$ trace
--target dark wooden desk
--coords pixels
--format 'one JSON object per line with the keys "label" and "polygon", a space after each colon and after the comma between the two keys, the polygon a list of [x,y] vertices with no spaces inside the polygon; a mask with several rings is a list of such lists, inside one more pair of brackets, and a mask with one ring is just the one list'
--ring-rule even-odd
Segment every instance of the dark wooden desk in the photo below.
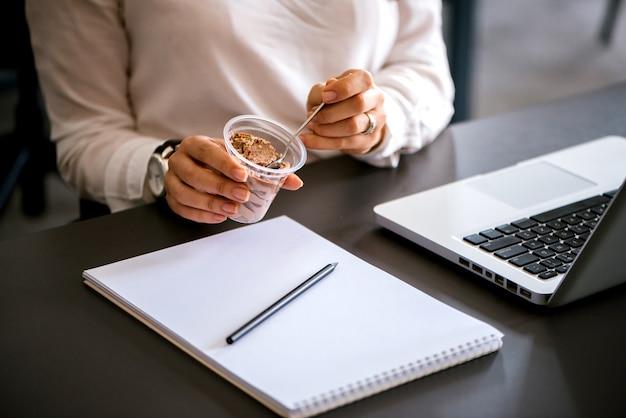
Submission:
{"label": "dark wooden desk", "polygon": [[[384,417],[423,416],[486,417],[575,416],[626,416],[626,325],[626,289],[622,286],[550,313],[528,305],[375,225],[371,208],[381,201],[414,192],[608,134],[626,135],[626,83],[605,89],[499,116],[452,126],[434,144],[422,152],[403,159],[397,170],[374,169],[344,157],[308,166],[301,171],[306,186],[298,192],[281,192],[267,217],[285,214],[361,257],[451,305],[495,325],[505,333],[504,345],[499,353],[456,367],[330,412],[325,416]],[[234,417],[271,416],[270,411],[198,363],[161,337],[82,284],[82,270],[236,227],[231,221],[215,227],[189,223],[156,206],[149,206],[0,242],[1,388],[0,413],[4,416],[206,416]]]}

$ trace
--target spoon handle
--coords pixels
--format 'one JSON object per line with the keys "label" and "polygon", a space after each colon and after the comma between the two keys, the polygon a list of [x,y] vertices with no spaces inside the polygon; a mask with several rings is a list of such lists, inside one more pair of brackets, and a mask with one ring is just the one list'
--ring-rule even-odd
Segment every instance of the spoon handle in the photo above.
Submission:
{"label": "spoon handle", "polygon": [[285,158],[286,156],[292,141],[301,133],[308,124],[317,114],[323,107],[325,103],[323,101],[316,109],[292,135],[289,140],[285,148],[285,150],[279,158],[270,164],[269,163],[268,168],[275,168],[279,166]]}
{"label": "spoon handle", "polygon": [[324,106],[325,104],[323,101],[316,109],[304,122],[297,130],[292,136],[293,137],[297,137],[305,128],[308,124],[317,114]]}

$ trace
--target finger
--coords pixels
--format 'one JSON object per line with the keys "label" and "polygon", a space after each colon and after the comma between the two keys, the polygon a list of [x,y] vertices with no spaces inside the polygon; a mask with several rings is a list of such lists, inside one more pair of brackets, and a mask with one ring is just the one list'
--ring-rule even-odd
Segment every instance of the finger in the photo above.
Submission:
{"label": "finger", "polygon": [[248,188],[241,182],[235,181],[220,172],[216,168],[226,171],[230,170],[232,176],[246,179],[246,175],[232,174],[234,170],[241,168],[238,162],[232,160],[223,147],[223,141],[204,137],[190,137],[185,139],[177,151],[170,157],[168,170],[165,179],[167,193],[166,197],[168,204],[173,211],[184,217],[198,222],[209,223],[221,222],[229,216],[236,214],[240,208],[240,203],[248,200],[250,196]]}
{"label": "finger", "polygon": [[343,137],[332,137],[332,138],[316,135],[312,133],[305,134],[302,134],[302,139],[307,148],[323,150],[340,150],[340,151],[352,154],[363,154],[369,151],[380,142],[381,135],[358,135]]}
{"label": "finger", "polygon": [[200,223],[213,224],[221,223],[227,219],[227,216],[210,212],[204,211],[194,208],[184,206],[175,201],[173,201],[168,197],[166,197],[169,206],[172,211],[182,217],[186,219]]}
{"label": "finger", "polygon": [[294,174],[290,174],[286,179],[282,187],[284,189],[294,191],[299,189],[303,186],[303,182],[298,176]]}
{"label": "finger", "polygon": [[199,164],[222,174],[236,181],[242,182],[247,179],[247,173],[244,167],[235,159],[228,154],[225,147],[223,139],[212,138],[198,135],[185,138],[170,159],[170,164],[172,158],[179,153],[185,155],[194,160]]}
{"label": "finger", "polygon": [[316,149],[324,149],[341,150],[344,152],[352,154],[362,154],[368,152],[380,142],[386,121],[386,112],[369,111],[368,114],[372,115],[376,123],[374,131],[370,134],[364,134],[370,128],[370,122],[369,118],[366,114],[362,113],[356,116],[330,124],[316,125],[312,128],[310,133],[304,133],[299,136],[307,148]]}
{"label": "finger", "polygon": [[175,191],[181,196],[190,189],[199,193],[220,196],[233,201],[244,202],[248,200],[250,192],[244,183],[233,181],[219,173],[198,165],[192,159],[183,164],[177,163],[183,157],[178,157],[176,164],[172,164],[165,177],[165,182],[166,190],[173,193]]}
{"label": "finger", "polygon": [[309,129],[319,134],[324,135],[318,130],[324,127],[327,134],[332,130],[335,123],[348,120],[352,118],[356,119],[352,122],[354,130],[341,133],[333,136],[341,136],[357,134],[364,130],[357,129],[365,125],[366,130],[369,122],[368,116],[363,116],[364,113],[370,112],[379,107],[384,103],[384,97],[381,91],[377,89],[370,89],[343,101],[330,105],[327,109],[323,109],[309,125]]}
{"label": "finger", "polygon": [[351,137],[332,137],[322,136],[312,133],[305,133],[300,136],[305,146],[310,149],[327,150],[342,150],[346,148],[352,148],[356,146],[357,142],[355,138]]}
{"label": "finger", "polygon": [[[176,206],[189,208],[225,216],[230,216],[236,214],[239,209],[240,203],[220,195],[207,193],[203,192],[184,183],[178,178],[174,176],[170,176],[166,178],[167,186],[167,193],[166,197],[171,207]],[[249,191],[244,187],[241,188],[245,191],[247,197],[249,197]]]}
{"label": "finger", "polygon": [[321,103],[322,103],[322,98],[321,93],[325,83],[316,83],[311,89],[307,98],[307,110],[310,111]]}
{"label": "finger", "polygon": [[338,138],[358,135],[366,129],[369,122],[368,118],[363,112],[347,118],[342,118],[330,123],[320,123],[316,122],[310,124],[310,130],[317,135],[330,138]]}
{"label": "finger", "polygon": [[362,70],[350,70],[334,81],[323,87],[321,92],[322,100],[326,103],[335,103],[349,98],[371,88],[374,84],[372,75],[368,71]]}
{"label": "finger", "polygon": [[[190,140],[185,139],[177,151],[170,157],[168,173],[166,175],[166,189],[178,186],[174,178],[200,192],[219,195],[235,201],[244,202],[249,198],[249,192],[242,182],[248,177],[245,169],[227,153],[223,147],[223,142],[210,139],[206,137],[190,137]],[[241,181],[235,181],[228,177],[228,173]]]}

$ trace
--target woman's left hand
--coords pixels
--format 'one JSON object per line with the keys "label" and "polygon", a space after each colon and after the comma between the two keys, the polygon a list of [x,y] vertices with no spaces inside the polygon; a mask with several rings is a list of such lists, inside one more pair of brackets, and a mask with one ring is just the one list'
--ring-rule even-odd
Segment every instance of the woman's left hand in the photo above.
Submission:
{"label": "woman's left hand", "polygon": [[311,112],[323,101],[325,106],[308,125],[310,131],[299,135],[303,142],[309,149],[340,150],[348,154],[364,154],[375,148],[383,139],[387,114],[383,106],[384,96],[382,92],[375,84],[372,76],[367,70],[353,69],[345,72],[339,77],[330,79],[323,83],[319,83],[312,87],[307,100],[307,109]]}

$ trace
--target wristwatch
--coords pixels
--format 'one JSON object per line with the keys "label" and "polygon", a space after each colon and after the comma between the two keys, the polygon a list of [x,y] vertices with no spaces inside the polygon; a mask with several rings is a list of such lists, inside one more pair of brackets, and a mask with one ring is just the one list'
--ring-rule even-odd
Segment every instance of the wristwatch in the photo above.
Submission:
{"label": "wristwatch", "polygon": [[166,141],[161,145],[155,149],[149,160],[146,177],[149,188],[152,194],[157,198],[165,196],[164,177],[168,169],[168,159],[176,150],[177,146],[182,142],[182,139],[171,139]]}

